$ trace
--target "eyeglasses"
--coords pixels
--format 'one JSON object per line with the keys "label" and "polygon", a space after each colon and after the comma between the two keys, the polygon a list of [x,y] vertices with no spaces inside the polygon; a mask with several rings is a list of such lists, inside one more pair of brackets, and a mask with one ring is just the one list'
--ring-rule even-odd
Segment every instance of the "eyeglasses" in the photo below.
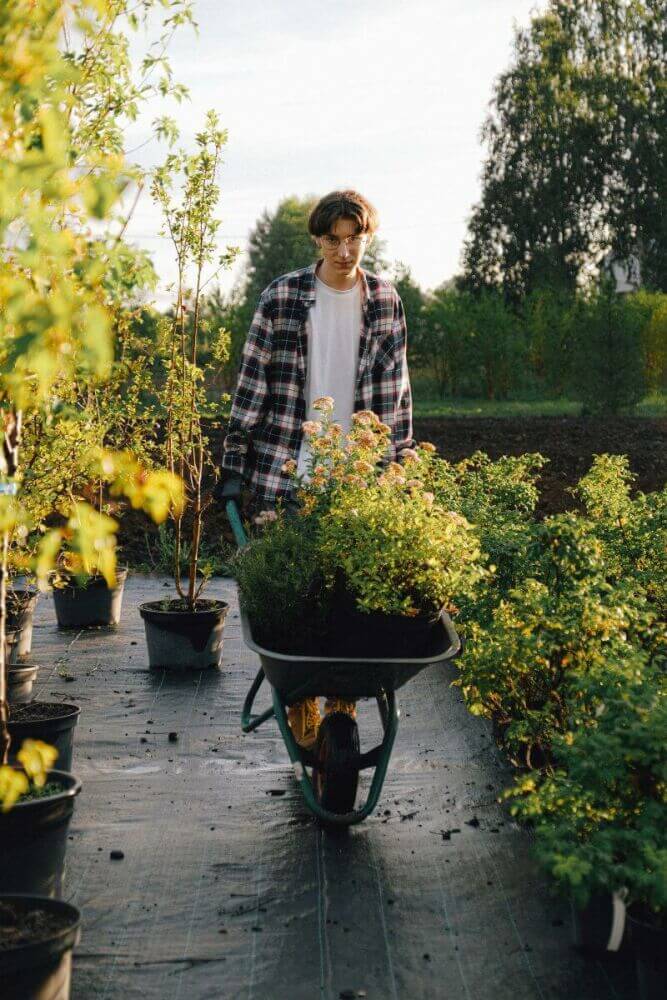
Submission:
{"label": "eyeglasses", "polygon": [[350,235],[343,240],[333,235],[324,235],[322,238],[323,245],[329,250],[337,250],[342,242],[351,250],[357,250],[368,238],[367,234]]}

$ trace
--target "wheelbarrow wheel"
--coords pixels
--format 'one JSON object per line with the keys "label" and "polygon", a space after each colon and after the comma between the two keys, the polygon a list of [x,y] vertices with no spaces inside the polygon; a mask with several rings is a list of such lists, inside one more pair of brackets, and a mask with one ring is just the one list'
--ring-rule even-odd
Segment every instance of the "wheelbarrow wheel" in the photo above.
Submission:
{"label": "wheelbarrow wheel", "polygon": [[355,721],[347,714],[336,712],[325,717],[319,727],[315,753],[319,765],[313,771],[316,799],[322,807],[333,813],[342,814],[353,811],[357,790],[359,773],[358,768],[349,764],[350,760],[358,755],[360,748],[358,727]]}

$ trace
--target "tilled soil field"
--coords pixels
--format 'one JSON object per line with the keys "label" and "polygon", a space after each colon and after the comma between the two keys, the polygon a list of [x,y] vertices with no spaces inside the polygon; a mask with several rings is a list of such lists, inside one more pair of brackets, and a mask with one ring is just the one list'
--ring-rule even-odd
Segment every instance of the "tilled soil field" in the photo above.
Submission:
{"label": "tilled soil field", "polygon": [[[667,418],[655,419],[626,417],[603,420],[546,417],[523,419],[466,417],[420,419],[415,421],[415,436],[418,441],[428,440],[436,445],[441,456],[452,462],[457,462],[479,450],[485,452],[492,458],[538,452],[549,460],[539,480],[541,498],[537,509],[540,517],[578,507],[568,491],[590,467],[594,455],[605,453],[627,455],[636,480],[633,489],[648,492],[662,489],[667,481]],[[156,546],[157,528],[144,514],[129,510],[121,516],[120,540],[125,558],[133,565],[141,564],[157,569],[165,568],[151,564]],[[211,549],[217,549],[220,539],[233,541],[222,508],[215,505],[208,510],[205,520],[205,541]],[[222,453],[222,433],[212,435],[212,446],[217,457]]]}
{"label": "tilled soil field", "polygon": [[538,452],[550,461],[542,471],[539,483],[541,498],[538,510],[541,516],[576,508],[576,502],[568,491],[590,467],[594,454],[625,454],[637,479],[633,487],[646,493],[662,489],[667,481],[667,420],[628,417],[599,420],[564,417],[541,417],[526,419],[450,418],[415,420],[415,435],[418,441],[427,440],[435,444],[441,456],[453,462],[459,461],[479,450],[487,453],[492,458]]}

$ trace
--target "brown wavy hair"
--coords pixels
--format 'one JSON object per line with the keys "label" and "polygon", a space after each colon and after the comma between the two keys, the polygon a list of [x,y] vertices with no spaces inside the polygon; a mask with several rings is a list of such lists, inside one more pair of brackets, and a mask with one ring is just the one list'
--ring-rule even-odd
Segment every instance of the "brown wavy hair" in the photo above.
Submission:
{"label": "brown wavy hair", "polygon": [[319,200],[310,214],[308,225],[309,233],[313,236],[323,236],[331,232],[332,228],[337,221],[344,219],[354,222],[357,226],[357,232],[372,234],[379,228],[379,217],[377,211],[371,203],[355,190],[332,191]]}

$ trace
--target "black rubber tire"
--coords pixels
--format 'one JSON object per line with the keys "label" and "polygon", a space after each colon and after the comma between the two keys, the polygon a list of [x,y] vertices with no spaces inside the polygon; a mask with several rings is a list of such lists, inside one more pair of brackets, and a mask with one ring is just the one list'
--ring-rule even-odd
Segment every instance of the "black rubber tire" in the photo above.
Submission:
{"label": "black rubber tire", "polygon": [[344,814],[353,811],[357,792],[359,773],[358,768],[345,766],[350,757],[359,754],[360,748],[358,725],[349,715],[336,712],[325,717],[319,727],[315,755],[323,767],[314,769],[313,773],[315,790],[317,800],[322,807],[333,813]]}

